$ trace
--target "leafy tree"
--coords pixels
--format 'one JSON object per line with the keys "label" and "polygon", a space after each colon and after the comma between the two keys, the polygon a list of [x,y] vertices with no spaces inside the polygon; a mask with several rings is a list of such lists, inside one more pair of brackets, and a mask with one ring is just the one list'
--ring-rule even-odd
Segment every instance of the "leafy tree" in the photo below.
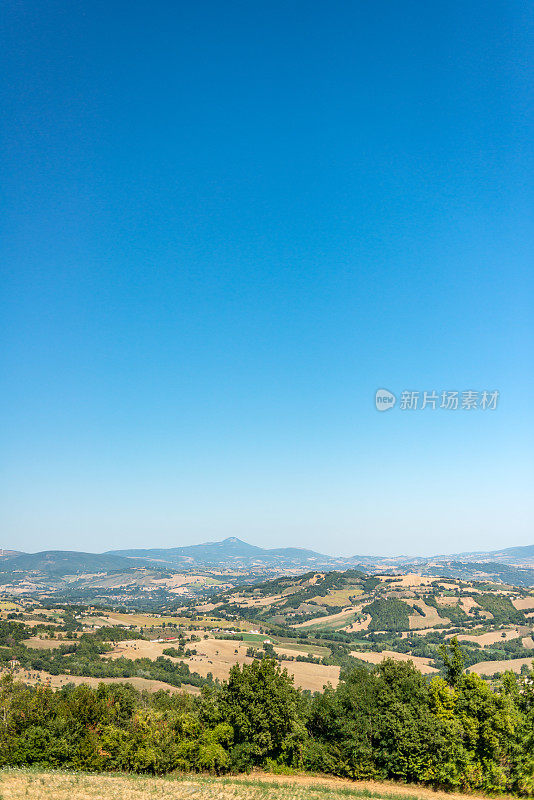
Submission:
{"label": "leafy tree", "polygon": [[219,699],[221,716],[232,725],[234,732],[233,765],[246,768],[270,758],[294,765],[299,764],[301,739],[305,729],[299,717],[300,695],[293,685],[293,679],[273,659],[265,658],[248,665],[231,667],[228,683],[224,685]]}
{"label": "leafy tree", "polygon": [[440,647],[440,651],[446,670],[446,676],[448,683],[452,686],[458,686],[463,673],[465,662],[461,647],[456,636],[451,639],[450,644],[444,644]]}

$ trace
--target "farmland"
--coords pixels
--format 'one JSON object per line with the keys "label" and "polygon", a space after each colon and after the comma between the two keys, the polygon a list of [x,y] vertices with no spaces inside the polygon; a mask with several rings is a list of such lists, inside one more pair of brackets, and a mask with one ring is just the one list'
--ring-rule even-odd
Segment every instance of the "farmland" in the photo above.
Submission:
{"label": "farmland", "polygon": [[[456,636],[463,647],[465,667],[489,679],[508,668],[519,672],[534,659],[534,618],[529,616],[534,608],[534,597],[527,588],[435,578],[414,574],[369,576],[355,569],[342,572],[311,572],[222,589],[218,572],[211,583],[208,574],[175,580],[176,586],[196,584],[200,576],[204,582],[204,595],[175,600],[174,608],[149,611],[112,605],[58,605],[5,597],[3,614],[28,630],[20,637],[13,672],[21,676],[39,671],[50,685],[64,685],[70,675],[75,683],[81,678],[152,681],[152,685],[196,691],[203,684],[226,680],[232,666],[250,664],[255,658],[274,657],[302,689],[320,692],[327,683],[337,686],[341,672],[359,664],[371,666],[388,657],[411,662],[427,676],[443,670],[441,646]],[[7,649],[2,652],[5,666],[11,657]]]}

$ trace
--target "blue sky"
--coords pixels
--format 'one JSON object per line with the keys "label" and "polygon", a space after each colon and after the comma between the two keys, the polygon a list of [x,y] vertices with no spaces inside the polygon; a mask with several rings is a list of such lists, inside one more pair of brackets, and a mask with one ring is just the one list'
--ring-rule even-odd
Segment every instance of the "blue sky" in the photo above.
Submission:
{"label": "blue sky", "polygon": [[[235,535],[261,546],[302,545],[330,553],[429,554],[533,543],[534,440],[533,410],[534,290],[532,5],[521,2],[158,2],[8,2],[3,5],[0,75],[3,213],[0,223],[0,260],[3,276],[1,547],[32,551],[53,548],[100,550],[129,546],[173,546]],[[373,394],[379,386],[392,390],[500,390],[497,410],[375,411]]]}

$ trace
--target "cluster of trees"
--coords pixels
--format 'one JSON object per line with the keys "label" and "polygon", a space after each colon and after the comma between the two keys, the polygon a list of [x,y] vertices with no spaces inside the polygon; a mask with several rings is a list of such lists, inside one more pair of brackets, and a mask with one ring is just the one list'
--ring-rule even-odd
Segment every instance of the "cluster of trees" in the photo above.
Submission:
{"label": "cluster of trees", "polygon": [[371,621],[369,625],[369,631],[404,631],[409,629],[409,609],[407,604],[399,600],[391,598],[385,599],[377,599],[362,609],[364,613],[371,615]]}
{"label": "cluster of trees", "polygon": [[450,789],[512,792],[522,795],[534,794],[534,676],[519,678],[507,672],[493,688],[477,676],[464,674],[460,650],[455,643],[443,652],[447,677],[424,678],[410,663],[387,660],[373,670],[359,668],[346,672],[336,689],[330,687],[313,697],[296,689],[291,678],[269,657],[231,670],[228,681],[203,687],[201,695],[138,692],[126,684],[66,687],[58,691],[25,686],[6,676],[0,683],[0,764],[92,770],[127,770],[160,774],[177,770],[244,771],[256,766],[306,769],[355,778],[396,779]]}

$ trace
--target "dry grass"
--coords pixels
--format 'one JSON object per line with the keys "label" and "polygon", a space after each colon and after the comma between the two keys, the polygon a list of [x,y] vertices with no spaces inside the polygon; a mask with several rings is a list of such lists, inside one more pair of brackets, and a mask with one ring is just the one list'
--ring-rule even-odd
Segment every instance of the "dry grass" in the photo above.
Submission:
{"label": "dry grass", "polygon": [[462,609],[467,613],[465,614],[470,614],[474,609],[478,609],[480,613],[482,610],[476,601],[471,597],[460,597],[460,605]]}
{"label": "dry grass", "polygon": [[229,602],[235,603],[244,608],[261,607],[267,607],[284,601],[287,599],[281,594],[255,597],[248,595],[236,594],[229,597]]}
{"label": "dry grass", "polygon": [[0,797],[4,800],[99,800],[209,800],[341,800],[345,798],[369,798],[383,800],[464,800],[464,795],[435,792],[423,788],[371,782],[354,782],[347,780],[300,775],[278,776],[258,773],[248,776],[224,778],[190,775],[165,778],[157,778],[124,774],[96,774],[9,769],[0,771]]}
{"label": "dry grass", "polygon": [[82,623],[89,626],[102,625],[112,626],[117,625],[151,628],[159,628],[164,621],[167,626],[201,628],[205,627],[224,628],[239,628],[243,630],[247,630],[254,626],[243,620],[229,621],[207,616],[200,620],[192,620],[186,617],[136,613],[128,613],[110,612],[99,616],[88,616],[81,619]]}
{"label": "dry grass", "polygon": [[458,606],[458,598],[455,596],[436,596],[436,601],[440,606],[449,607]]}
{"label": "dry grass", "polygon": [[395,576],[395,583],[391,586],[398,587],[416,587],[430,585],[434,579],[433,577],[423,576],[413,573],[408,573],[401,576]]}

